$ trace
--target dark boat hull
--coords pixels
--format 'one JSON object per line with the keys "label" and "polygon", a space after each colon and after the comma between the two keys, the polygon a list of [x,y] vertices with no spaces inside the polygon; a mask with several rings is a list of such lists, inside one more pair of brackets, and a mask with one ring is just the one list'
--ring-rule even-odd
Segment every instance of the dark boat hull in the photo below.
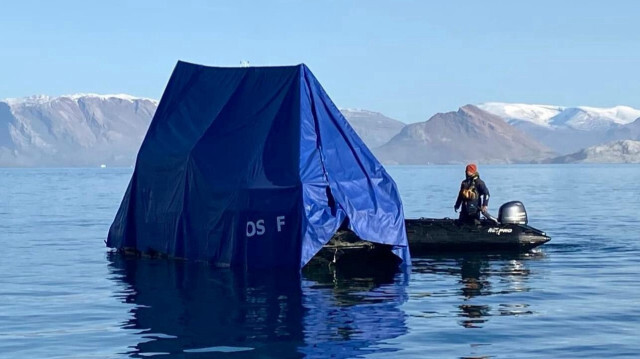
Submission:
{"label": "dark boat hull", "polygon": [[528,225],[518,224],[496,224],[487,220],[482,221],[478,224],[465,224],[453,219],[424,219],[409,219],[405,221],[410,250],[413,255],[428,254],[439,252],[499,251],[526,251],[548,242],[551,238],[545,233]]}
{"label": "dark boat hull", "polygon": [[[549,241],[550,237],[543,232],[528,225],[516,224],[496,224],[488,219],[475,224],[465,224],[453,219],[405,219],[407,233],[411,255],[416,257],[441,253],[462,252],[526,252]],[[400,260],[391,253],[392,246],[374,243],[361,239],[349,230],[337,232],[312,260],[313,264],[324,263],[345,264],[349,263],[358,266],[370,264],[374,266],[387,263],[395,267]]]}

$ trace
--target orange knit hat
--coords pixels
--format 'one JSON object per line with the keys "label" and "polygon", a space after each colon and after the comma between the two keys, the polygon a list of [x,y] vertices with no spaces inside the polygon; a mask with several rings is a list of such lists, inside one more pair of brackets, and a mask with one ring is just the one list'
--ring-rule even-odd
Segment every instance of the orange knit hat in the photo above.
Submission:
{"label": "orange knit hat", "polygon": [[475,174],[477,171],[477,166],[475,164],[471,163],[466,166],[466,172],[470,172],[471,174]]}

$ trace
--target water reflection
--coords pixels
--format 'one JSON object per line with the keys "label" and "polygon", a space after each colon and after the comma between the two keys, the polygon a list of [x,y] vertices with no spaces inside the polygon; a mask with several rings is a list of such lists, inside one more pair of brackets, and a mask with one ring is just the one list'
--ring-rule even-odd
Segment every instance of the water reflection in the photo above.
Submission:
{"label": "water reflection", "polygon": [[371,272],[357,273],[352,270],[348,272],[338,271],[333,268],[308,268],[304,271],[305,279],[302,283],[304,306],[310,309],[304,317],[305,335],[305,347],[300,349],[310,358],[350,358],[370,353],[374,350],[378,353],[396,349],[374,347],[379,343],[407,333],[406,314],[398,307],[408,299],[406,292],[407,277],[402,273],[385,272],[379,273]]}
{"label": "water reflection", "polygon": [[120,326],[139,340],[126,354],[132,357],[192,357],[277,358],[328,357],[345,358],[367,353],[382,341],[407,333],[404,313],[399,307],[406,299],[406,280],[401,273],[380,276],[345,274],[328,267],[307,269],[302,274],[265,271],[248,273],[210,267],[204,264],[167,260],[137,259],[110,254],[108,258],[113,279],[124,285],[124,289],[116,295],[123,301],[132,305],[131,318]]}
{"label": "water reflection", "polygon": [[[529,253],[509,254],[470,254],[433,256],[418,258],[414,258],[413,272],[420,274],[457,277],[455,295],[459,298],[454,315],[461,319],[457,323],[466,328],[480,328],[493,316],[499,315],[506,316],[525,315],[534,313],[527,303],[501,303],[495,306],[495,298],[513,293],[529,291],[528,278],[530,271],[527,265],[529,261],[543,258],[543,253],[538,251]],[[482,297],[492,296],[491,304],[483,303]],[[441,295],[450,296],[446,293]]]}

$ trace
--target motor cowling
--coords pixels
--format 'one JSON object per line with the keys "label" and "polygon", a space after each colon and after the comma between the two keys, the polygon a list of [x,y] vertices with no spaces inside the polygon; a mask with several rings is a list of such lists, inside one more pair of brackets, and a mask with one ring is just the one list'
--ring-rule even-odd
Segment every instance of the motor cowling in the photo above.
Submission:
{"label": "motor cowling", "polygon": [[512,201],[503,204],[499,209],[499,215],[498,220],[500,223],[523,224],[527,224],[528,222],[527,214],[524,206],[522,202],[518,201]]}

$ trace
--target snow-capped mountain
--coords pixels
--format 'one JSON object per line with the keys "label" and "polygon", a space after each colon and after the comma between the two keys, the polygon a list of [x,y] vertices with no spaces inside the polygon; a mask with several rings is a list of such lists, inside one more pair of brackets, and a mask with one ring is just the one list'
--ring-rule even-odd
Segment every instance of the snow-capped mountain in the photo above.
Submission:
{"label": "snow-capped mountain", "polygon": [[38,96],[0,101],[0,166],[97,166],[101,164],[123,166],[128,166],[134,163],[136,154],[157,106],[157,101],[125,95],[109,95],[80,94],[57,97]]}
{"label": "snow-capped mountain", "polygon": [[617,140],[638,139],[632,135],[637,132],[633,130],[635,120],[640,118],[640,110],[625,106],[619,106],[608,108],[582,107],[567,107],[546,105],[515,104],[494,102],[477,105],[478,107],[499,116],[512,125],[523,131],[560,154],[569,154],[590,146],[606,143]]}
{"label": "snow-capped mountain", "polygon": [[568,128],[587,131],[596,130],[605,130],[617,125],[625,125],[630,123],[640,117],[640,110],[625,106],[617,106],[609,108],[600,108],[583,106],[575,107],[568,107],[549,105],[542,105],[520,104],[491,102],[478,105],[478,107],[488,112],[492,113],[501,117],[510,123],[524,121],[548,128]]}
{"label": "snow-capped mountain", "polygon": [[113,100],[120,100],[132,102],[143,100],[148,101],[157,105],[158,101],[154,99],[138,97],[126,94],[106,94],[84,93],[78,93],[69,95],[57,96],[37,95],[20,98],[8,98],[1,101],[13,106],[28,105],[38,105],[55,102],[61,100],[70,100],[75,101],[91,99],[95,99],[104,101]]}
{"label": "snow-capped mountain", "polygon": [[551,125],[557,127],[563,126],[585,131],[598,130],[605,130],[617,125],[625,125],[631,123],[640,117],[640,110],[635,109],[627,106],[618,106],[610,108],[581,107],[567,108],[551,119]]}
{"label": "snow-capped mountain", "polygon": [[516,121],[524,121],[533,123],[533,124],[545,127],[552,127],[551,123],[551,119],[560,114],[565,109],[559,106],[545,105],[525,104],[509,103],[491,102],[477,105],[478,108],[498,116],[510,123]]}

